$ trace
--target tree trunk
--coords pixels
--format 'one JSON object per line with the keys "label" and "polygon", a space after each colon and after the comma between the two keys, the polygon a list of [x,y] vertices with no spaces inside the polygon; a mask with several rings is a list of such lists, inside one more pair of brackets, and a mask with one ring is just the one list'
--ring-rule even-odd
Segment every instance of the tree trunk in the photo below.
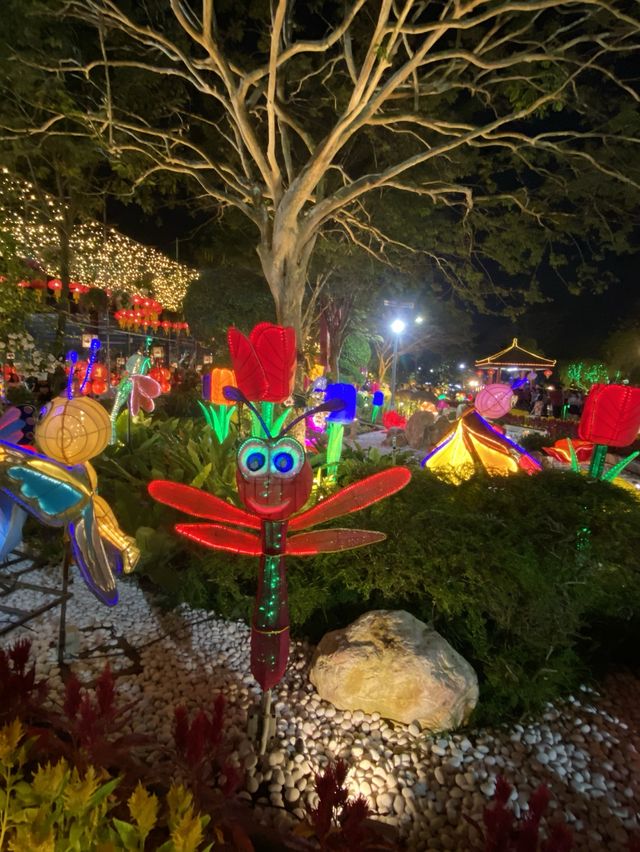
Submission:
{"label": "tree trunk", "polygon": [[70,248],[69,231],[66,221],[58,225],[59,251],[60,279],[62,283],[61,294],[58,305],[57,323],[55,341],[55,354],[59,356],[63,355],[65,351],[66,321],[70,306],[69,296],[70,270]]}

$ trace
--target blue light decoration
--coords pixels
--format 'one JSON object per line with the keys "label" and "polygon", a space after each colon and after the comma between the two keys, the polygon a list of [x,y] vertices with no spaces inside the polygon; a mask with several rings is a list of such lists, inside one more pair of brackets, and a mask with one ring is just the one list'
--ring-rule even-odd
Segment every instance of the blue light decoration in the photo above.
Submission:
{"label": "blue light decoration", "polygon": [[345,406],[341,409],[333,412],[326,418],[328,439],[326,457],[328,479],[335,479],[342,451],[344,434],[344,426],[351,423],[356,419],[357,403],[357,390],[354,385],[346,383],[334,383],[327,386],[325,393],[325,402],[336,399],[342,401]]}
{"label": "blue light decoration", "polygon": [[384,393],[379,390],[373,393],[372,404],[372,417],[371,422],[375,423],[380,412],[384,404]]}
{"label": "blue light decoration", "polygon": [[356,419],[357,397],[357,390],[354,385],[346,383],[334,383],[327,386],[325,393],[325,400],[339,399],[343,401],[344,405],[343,409],[331,413],[327,418],[328,422],[342,424],[343,426],[351,423]]}

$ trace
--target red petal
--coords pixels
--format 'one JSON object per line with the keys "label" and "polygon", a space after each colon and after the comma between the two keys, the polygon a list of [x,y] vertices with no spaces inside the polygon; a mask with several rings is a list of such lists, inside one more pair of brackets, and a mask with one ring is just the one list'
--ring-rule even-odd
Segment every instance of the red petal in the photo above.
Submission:
{"label": "red petal", "polygon": [[235,327],[231,327],[228,331],[228,343],[237,385],[249,401],[258,401],[264,399],[268,386],[267,377],[252,342]]}
{"label": "red petal", "polygon": [[251,331],[249,339],[257,354],[267,379],[267,389],[265,394],[262,398],[266,401],[282,403],[289,397],[293,391],[295,379],[296,363],[296,339],[293,327],[285,327],[267,323],[260,323]]}
{"label": "red petal", "polygon": [[178,533],[204,546],[248,556],[257,556],[261,554],[262,550],[260,539],[254,534],[214,524],[178,524],[174,527]]}
{"label": "red petal", "polygon": [[287,543],[287,555],[313,555],[319,553],[337,552],[343,550],[352,549],[381,541],[387,537],[384,533],[366,530],[350,529],[329,529],[312,531],[293,536]]}

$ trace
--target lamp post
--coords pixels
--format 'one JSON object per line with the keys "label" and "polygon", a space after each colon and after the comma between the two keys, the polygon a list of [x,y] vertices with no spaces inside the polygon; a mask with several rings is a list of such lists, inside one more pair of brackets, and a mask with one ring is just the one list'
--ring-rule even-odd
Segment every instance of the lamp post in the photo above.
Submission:
{"label": "lamp post", "polygon": [[397,318],[391,324],[391,330],[394,335],[394,341],[392,367],[391,395],[390,404],[390,409],[395,411],[395,399],[396,387],[397,369],[398,351],[399,337],[406,327],[406,323],[401,319]]}

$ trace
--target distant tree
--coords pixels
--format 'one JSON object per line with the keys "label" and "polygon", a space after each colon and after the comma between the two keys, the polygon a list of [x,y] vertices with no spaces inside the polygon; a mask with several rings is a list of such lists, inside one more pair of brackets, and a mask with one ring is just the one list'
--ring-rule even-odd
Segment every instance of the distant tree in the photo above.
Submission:
{"label": "distant tree", "polygon": [[636,317],[629,320],[620,328],[612,333],[604,343],[603,350],[611,372],[616,372],[634,384],[640,384],[640,318]]}
{"label": "distant tree", "polygon": [[198,278],[189,285],[183,305],[183,310],[191,332],[198,340],[215,349],[220,356],[227,357],[226,330],[231,326],[236,326],[247,334],[256,323],[263,321],[275,321],[274,305],[264,278],[259,273],[234,266],[203,270]]}
{"label": "distant tree", "polygon": [[[141,184],[166,173],[188,178],[219,213],[233,207],[253,225],[254,243],[281,321],[301,330],[310,262],[323,231],[334,229],[379,258],[395,250],[423,252],[432,262],[435,283],[442,291],[494,310],[520,310],[540,294],[535,274],[541,263],[549,263],[573,290],[590,281],[607,251],[628,250],[639,188],[637,147],[640,131],[635,71],[640,26],[626,0],[529,0],[525,3],[447,0],[439,3],[351,0],[343,4],[250,3],[246,0],[223,4],[151,0],[142,4],[121,0],[50,0],[45,6],[69,26],[94,27],[90,58],[64,43],[50,47],[53,80],[67,74],[69,103],[52,103],[45,120],[33,124],[34,139],[68,117],[85,122],[86,133],[98,135]],[[133,107],[128,92],[130,76],[146,77],[153,89]],[[32,45],[20,45],[17,51],[29,68]],[[176,90],[185,92],[186,102],[175,102]]]}
{"label": "distant tree", "polygon": [[345,340],[340,354],[338,380],[358,385],[362,382],[372,356],[370,343],[368,337],[361,333],[350,333]]}

